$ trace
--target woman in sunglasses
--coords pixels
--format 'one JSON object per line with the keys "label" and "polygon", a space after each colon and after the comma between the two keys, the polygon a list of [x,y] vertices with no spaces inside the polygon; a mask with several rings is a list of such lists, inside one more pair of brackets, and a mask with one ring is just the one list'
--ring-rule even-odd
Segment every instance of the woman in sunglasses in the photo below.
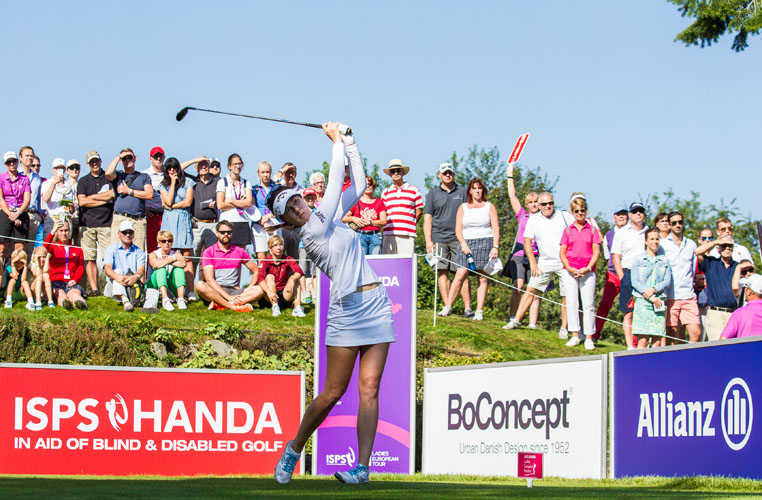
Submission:
{"label": "woman in sunglasses", "polygon": [[164,162],[164,177],[159,188],[164,210],[160,227],[174,235],[173,247],[184,257],[183,264],[185,271],[185,280],[189,285],[189,292],[193,292],[193,268],[189,260],[193,247],[193,237],[192,220],[190,211],[193,201],[193,192],[195,183],[186,177],[177,158],[171,157]]}
{"label": "woman in sunglasses", "polygon": [[740,283],[740,279],[747,278],[756,272],[754,264],[751,260],[744,259],[736,266],[732,280],[732,291],[738,302],[738,306],[740,307],[744,305],[743,287]]}
{"label": "woman in sunglasses", "polygon": [[[329,414],[346,390],[359,356],[359,404],[357,423],[358,450],[357,465],[354,469],[334,474],[341,481],[347,483],[368,483],[370,459],[378,422],[378,393],[390,343],[395,341],[390,301],[380,279],[368,264],[361,249],[359,234],[340,221],[357,202],[366,189],[366,175],[354,137],[340,134],[336,121],[323,124],[323,131],[334,142],[327,187],[321,205],[312,212],[298,190],[281,186],[271,192],[267,204],[276,217],[293,226],[313,264],[331,279],[326,335],[327,369],[324,387],[306,409],[296,436],[287,445],[275,469],[275,480],[280,483],[288,483],[307,440]],[[350,183],[342,193],[345,151],[349,159]]]}
{"label": "woman in sunglasses", "polygon": [[168,294],[170,290],[177,298],[177,307],[181,310],[188,309],[184,296],[186,282],[185,269],[187,261],[179,251],[173,250],[173,234],[167,230],[160,230],[157,235],[157,241],[159,248],[149,254],[148,261],[153,271],[150,278],[146,284],[146,288],[159,290],[162,300],[162,308],[167,311],[175,311]]}

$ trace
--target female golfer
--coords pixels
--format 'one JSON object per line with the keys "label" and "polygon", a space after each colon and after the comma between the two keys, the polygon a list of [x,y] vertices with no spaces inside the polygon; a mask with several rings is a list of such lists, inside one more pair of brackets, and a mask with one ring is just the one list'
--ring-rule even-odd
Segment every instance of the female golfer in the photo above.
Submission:
{"label": "female golfer", "polygon": [[[295,438],[288,443],[275,469],[275,480],[280,483],[289,482],[306,441],[327,416],[346,390],[359,353],[359,392],[360,400],[357,419],[358,465],[354,469],[335,473],[336,478],[345,483],[368,483],[370,457],[378,421],[378,391],[390,343],[395,341],[390,302],[381,281],[365,260],[357,233],[341,222],[341,218],[358,202],[366,187],[366,178],[359,151],[352,136],[342,136],[335,121],[323,125],[324,132],[334,143],[327,187],[320,205],[313,213],[297,190],[281,187],[272,191],[268,199],[268,206],[275,215],[287,224],[294,226],[308,256],[331,280],[330,300],[326,332],[327,368],[324,389],[307,408]],[[342,193],[345,151],[349,159],[350,186]]]}

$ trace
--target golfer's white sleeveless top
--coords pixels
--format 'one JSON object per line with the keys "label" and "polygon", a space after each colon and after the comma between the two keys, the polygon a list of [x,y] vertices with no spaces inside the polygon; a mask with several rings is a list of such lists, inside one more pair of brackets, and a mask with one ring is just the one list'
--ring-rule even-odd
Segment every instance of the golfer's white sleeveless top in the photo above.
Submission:
{"label": "golfer's white sleeveless top", "polygon": [[[333,145],[332,158],[324,197],[319,207],[314,211],[306,224],[299,229],[299,235],[308,256],[319,269],[331,279],[331,303],[336,302],[356,291],[358,286],[374,283],[380,283],[380,279],[368,264],[361,249],[358,234],[341,222],[341,218],[357,203],[365,189],[367,183],[358,148],[355,144],[346,146],[339,141]],[[344,151],[349,156],[351,185],[345,192],[341,192],[344,175]]]}

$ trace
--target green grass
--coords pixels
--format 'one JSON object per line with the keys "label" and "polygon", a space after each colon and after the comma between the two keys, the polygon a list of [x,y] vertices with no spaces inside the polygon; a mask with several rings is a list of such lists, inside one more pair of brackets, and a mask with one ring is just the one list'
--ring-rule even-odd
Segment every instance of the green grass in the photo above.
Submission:
{"label": "green grass", "polygon": [[719,478],[642,478],[618,480],[567,480],[552,478],[535,481],[533,489],[527,489],[524,479],[463,476],[416,476],[374,475],[368,485],[343,485],[332,478],[314,477],[297,478],[288,485],[279,485],[270,477],[240,477],[164,478],[147,477],[131,478],[101,478],[81,477],[69,478],[30,476],[0,477],[0,495],[4,498],[54,498],[83,499],[106,498],[182,498],[195,499],[218,498],[266,498],[270,499],[305,498],[366,499],[453,499],[532,498],[555,499],[605,498],[648,499],[716,499],[755,498],[762,494],[762,482]]}

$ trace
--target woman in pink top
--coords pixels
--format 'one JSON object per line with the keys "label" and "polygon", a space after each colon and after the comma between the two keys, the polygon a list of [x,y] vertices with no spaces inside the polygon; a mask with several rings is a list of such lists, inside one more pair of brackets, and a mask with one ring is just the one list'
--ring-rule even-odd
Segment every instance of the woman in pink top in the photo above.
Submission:
{"label": "woman in pink top", "polygon": [[579,306],[578,297],[582,297],[584,333],[586,337],[584,344],[586,350],[593,350],[595,346],[592,337],[595,332],[595,312],[594,305],[596,281],[595,266],[600,254],[600,246],[602,239],[599,231],[587,218],[587,203],[582,193],[573,193],[571,201],[570,210],[574,216],[574,222],[564,230],[560,243],[560,258],[564,267],[564,271],[562,275],[563,284],[566,291],[568,330],[572,333],[572,338],[565,344],[570,347],[578,346],[580,342]]}
{"label": "woman in pink top", "polygon": [[[510,202],[518,222],[518,230],[511,257],[503,273],[512,279],[515,287],[510,300],[510,319],[514,318],[520,299],[521,291],[531,275],[529,263],[525,256],[523,247],[524,233],[529,217],[539,211],[538,197],[537,193],[532,191],[525,195],[525,209],[521,204],[517,196],[513,176],[514,166],[510,163],[507,167],[508,190]],[[538,320],[540,300],[537,295],[531,304],[529,312],[529,328],[535,328]],[[537,248],[533,245],[532,251],[538,256]]]}

